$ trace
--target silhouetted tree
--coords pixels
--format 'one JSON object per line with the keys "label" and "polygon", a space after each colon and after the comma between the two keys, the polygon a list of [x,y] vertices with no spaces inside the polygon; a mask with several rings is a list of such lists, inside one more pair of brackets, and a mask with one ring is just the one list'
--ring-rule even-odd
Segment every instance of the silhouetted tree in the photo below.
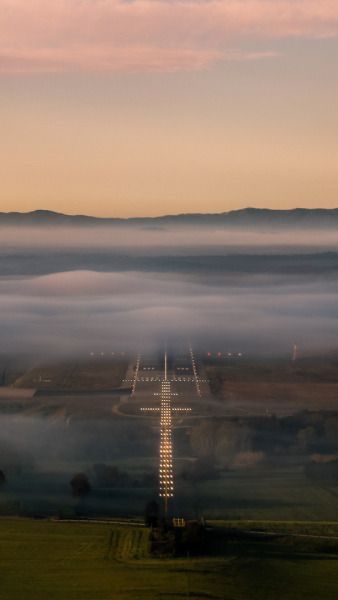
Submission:
{"label": "silhouetted tree", "polygon": [[3,470],[0,470],[0,489],[5,485],[6,481],[6,476]]}
{"label": "silhouetted tree", "polygon": [[206,543],[206,532],[205,528],[201,523],[197,522],[190,522],[183,531],[181,539],[181,545],[183,550],[192,554],[198,554],[202,553],[205,549]]}
{"label": "silhouetted tree", "polygon": [[91,486],[88,478],[86,474],[82,473],[78,473],[70,480],[70,485],[72,489],[72,493],[74,497],[83,497],[89,494],[91,490]]}
{"label": "silhouetted tree", "polygon": [[159,507],[158,503],[154,500],[148,502],[145,508],[144,515],[144,517],[145,525],[149,527],[156,527],[158,526],[159,518]]}
{"label": "silhouetted tree", "polygon": [[298,431],[297,438],[298,448],[300,452],[306,452],[311,451],[316,439],[316,432],[315,427],[309,426],[304,428],[303,428]]}

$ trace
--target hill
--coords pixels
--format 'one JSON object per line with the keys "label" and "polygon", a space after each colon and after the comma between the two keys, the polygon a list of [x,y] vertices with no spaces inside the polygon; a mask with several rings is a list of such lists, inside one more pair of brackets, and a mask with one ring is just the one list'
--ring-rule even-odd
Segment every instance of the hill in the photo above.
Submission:
{"label": "hill", "polygon": [[75,226],[80,227],[87,226],[125,226],[133,226],[155,228],[167,226],[178,227],[214,227],[256,229],[272,229],[276,228],[289,229],[333,229],[338,228],[338,209],[303,209],[297,208],[290,210],[277,210],[253,208],[246,208],[240,210],[218,213],[203,214],[199,213],[168,215],[153,217],[121,218],[102,218],[84,215],[71,215],[45,210],[38,210],[24,213],[16,212],[0,213],[0,226]]}

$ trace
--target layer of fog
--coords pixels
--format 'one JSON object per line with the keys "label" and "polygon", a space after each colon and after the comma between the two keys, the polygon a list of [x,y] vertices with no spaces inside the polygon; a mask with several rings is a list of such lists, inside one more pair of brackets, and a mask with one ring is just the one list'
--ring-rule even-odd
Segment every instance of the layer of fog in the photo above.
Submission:
{"label": "layer of fog", "polygon": [[19,252],[35,249],[61,250],[68,249],[101,249],[149,254],[155,253],[176,255],[182,253],[204,254],[235,253],[246,251],[252,253],[288,253],[296,251],[310,252],[314,249],[323,251],[338,248],[338,230],[258,230],[246,228],[240,229],[197,227],[191,227],[154,225],[150,227],[102,227],[26,227],[0,227],[0,252],[5,253],[15,250]]}
{"label": "layer of fog", "polygon": [[286,353],[295,341],[306,350],[336,347],[338,336],[337,305],[338,253],[322,254],[323,248],[338,250],[338,232],[308,231],[264,231],[259,232],[185,227],[155,229],[94,227],[54,227],[24,228],[0,227],[0,353],[86,354],[92,351],[126,350],[162,344],[164,339],[184,341],[191,337],[197,345],[211,344],[225,350],[261,353]]}
{"label": "layer of fog", "polygon": [[195,345],[204,347],[208,344],[221,349],[263,354],[288,353],[294,341],[305,351],[336,348],[338,338],[338,282],[335,278],[276,274],[257,275],[230,273],[215,276],[204,273],[189,276],[175,273],[163,274],[147,272],[103,273],[80,271],[37,277],[0,279],[0,310],[1,352],[5,353],[84,354],[100,351],[147,349],[162,344],[164,339],[181,343],[192,337]]}
{"label": "layer of fog", "polygon": [[[73,420],[70,428],[63,421],[36,417],[12,415],[0,415],[1,428],[0,441],[0,448],[1,466],[8,471],[14,470],[18,467],[33,468],[37,466],[41,469],[45,463],[47,468],[57,470],[58,466],[64,469],[64,463],[86,462],[86,457],[90,456],[92,461],[102,462],[123,457],[155,454],[154,441],[157,441],[156,432],[152,432],[151,427],[137,423],[124,423],[123,427],[117,421],[101,419],[97,420]],[[147,435],[145,440],[145,430]]]}

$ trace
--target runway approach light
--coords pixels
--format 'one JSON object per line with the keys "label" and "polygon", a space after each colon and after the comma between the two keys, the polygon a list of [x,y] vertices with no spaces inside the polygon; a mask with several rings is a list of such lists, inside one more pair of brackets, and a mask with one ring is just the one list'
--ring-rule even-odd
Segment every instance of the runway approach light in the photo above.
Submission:
{"label": "runway approach light", "polygon": [[293,345],[292,356],[292,361],[295,362],[297,360],[298,356],[298,348],[297,344],[295,344]]}
{"label": "runway approach light", "polygon": [[[159,457],[158,479],[159,483],[159,496],[163,499],[164,511],[166,517],[168,513],[168,503],[174,496],[173,450],[172,439],[172,420],[173,412],[180,411],[189,412],[192,408],[177,407],[173,408],[171,405],[171,397],[178,395],[172,392],[171,387],[171,381],[168,377],[167,360],[167,352],[165,352],[164,359],[164,378],[158,380],[161,381],[161,390],[159,394],[160,398],[160,407],[141,407],[142,411],[160,411],[160,434]],[[199,382],[197,378],[197,374],[191,347],[190,350],[197,386],[199,386]],[[136,372],[138,372],[140,365],[140,356],[138,356],[136,366]]]}

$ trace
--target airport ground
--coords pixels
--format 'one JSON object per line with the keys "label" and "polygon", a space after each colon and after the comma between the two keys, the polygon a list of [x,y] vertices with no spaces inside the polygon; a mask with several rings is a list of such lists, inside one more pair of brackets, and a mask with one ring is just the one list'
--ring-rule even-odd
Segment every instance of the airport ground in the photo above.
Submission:
{"label": "airport ground", "polygon": [[[176,408],[192,408],[191,412],[176,412],[173,423],[174,461],[176,488],[173,511],[194,518],[201,516],[216,519],[334,520],[338,512],[338,478],[336,465],[338,454],[338,372],[335,356],[301,359],[293,363],[290,359],[260,360],[254,358],[198,355],[201,396],[197,394],[189,352],[174,355],[169,365],[174,393],[173,401]],[[158,446],[159,442],[158,412],[142,412],[142,408],[159,408],[159,380],[163,374],[162,354],[143,357],[139,366],[137,392],[131,396],[137,358],[118,353],[109,357],[100,354],[80,359],[39,363],[25,367],[8,361],[2,369],[4,385],[0,389],[0,403],[2,466],[7,480],[0,493],[0,511],[2,515],[40,516],[77,515],[78,501],[72,497],[69,481],[76,472],[86,472],[93,488],[81,508],[88,516],[142,516],[146,502],[157,495]],[[122,476],[113,481],[98,477],[97,465],[119,468]],[[323,469],[325,477],[318,477],[315,466],[307,468],[311,460],[330,463]]]}
{"label": "airport ground", "polygon": [[[201,390],[199,395],[189,353],[170,358],[169,371],[173,394],[173,406],[184,410],[175,413],[173,427],[176,494],[171,506],[172,515],[206,519],[212,533],[209,544],[199,556],[154,557],[151,553],[150,531],[142,525],[144,506],[158,495],[157,482],[159,436],[158,411],[141,411],[159,406],[159,380],[163,375],[162,356],[130,357],[120,354],[108,357],[99,355],[76,360],[32,364],[24,367],[7,360],[3,367],[0,391],[0,449],[6,480],[0,487],[0,600],[34,599],[73,600],[204,598],[231,600],[298,600],[301,596],[313,600],[333,600],[338,595],[338,481],[337,470],[338,378],[335,355],[292,362],[288,359],[262,361],[255,358],[199,355],[197,360]],[[78,472],[86,473],[91,485],[90,493],[81,499],[72,496],[69,481]],[[129,519],[123,526],[115,521]]]}

